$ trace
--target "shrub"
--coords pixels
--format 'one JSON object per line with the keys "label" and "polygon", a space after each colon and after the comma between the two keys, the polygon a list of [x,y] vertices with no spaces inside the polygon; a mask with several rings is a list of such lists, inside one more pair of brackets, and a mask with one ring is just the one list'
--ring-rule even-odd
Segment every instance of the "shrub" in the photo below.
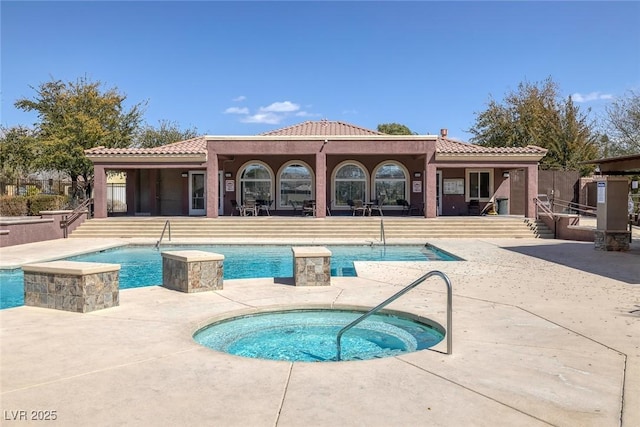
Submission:
{"label": "shrub", "polygon": [[39,195],[27,196],[28,202],[28,208],[29,215],[39,215],[41,211],[45,211],[58,210],[66,208],[68,204],[68,196],[53,195],[49,195],[37,194]]}
{"label": "shrub", "polygon": [[24,216],[28,215],[29,211],[28,204],[28,200],[26,196],[0,196],[0,215],[5,216]]}

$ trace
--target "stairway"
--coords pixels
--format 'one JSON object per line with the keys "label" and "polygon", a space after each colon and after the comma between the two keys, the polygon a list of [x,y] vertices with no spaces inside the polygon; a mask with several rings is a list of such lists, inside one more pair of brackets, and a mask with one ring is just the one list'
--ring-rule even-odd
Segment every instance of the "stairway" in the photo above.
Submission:
{"label": "stairway", "polygon": [[[272,217],[221,217],[216,219],[187,217],[124,217],[87,220],[70,234],[70,238],[149,238],[158,239],[166,221],[170,219],[172,239],[205,238],[254,238],[271,239],[276,238],[307,239],[380,239],[380,217],[345,217],[312,218],[270,216]],[[484,216],[482,217],[441,217],[430,219],[415,217],[383,217],[386,239],[421,238],[553,238],[553,233],[541,222],[516,217]]]}

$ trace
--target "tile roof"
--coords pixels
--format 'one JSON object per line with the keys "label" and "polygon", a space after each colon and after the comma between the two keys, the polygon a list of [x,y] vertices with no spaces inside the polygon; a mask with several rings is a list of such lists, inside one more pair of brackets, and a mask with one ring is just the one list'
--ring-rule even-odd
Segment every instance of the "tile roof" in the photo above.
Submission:
{"label": "tile roof", "polygon": [[330,121],[325,119],[318,121],[308,121],[295,125],[263,133],[259,136],[356,136],[379,135],[384,135],[381,133],[347,123],[338,121]]}
{"label": "tile roof", "polygon": [[456,141],[446,138],[439,137],[436,142],[436,153],[443,154],[545,154],[547,150],[537,146],[531,145],[524,147],[488,147]]}
{"label": "tile roof", "polygon": [[181,155],[206,154],[207,150],[207,146],[206,139],[202,136],[191,139],[168,144],[161,146],[149,148],[113,148],[97,147],[84,151],[89,155],[120,155],[124,154],[137,155]]}
{"label": "tile roof", "polygon": [[[322,121],[308,121],[295,125],[260,134],[256,137],[257,141],[263,136],[298,136],[302,137],[307,136],[369,136],[374,135],[379,136],[384,134],[347,123],[336,121],[320,120]],[[113,148],[97,147],[85,151],[87,155],[126,155],[149,156],[207,154],[207,140],[205,136],[190,139],[152,148]],[[494,154],[498,155],[505,154],[544,155],[546,150],[537,146],[517,147],[487,147],[461,142],[439,136],[436,141],[436,153],[441,154]]]}

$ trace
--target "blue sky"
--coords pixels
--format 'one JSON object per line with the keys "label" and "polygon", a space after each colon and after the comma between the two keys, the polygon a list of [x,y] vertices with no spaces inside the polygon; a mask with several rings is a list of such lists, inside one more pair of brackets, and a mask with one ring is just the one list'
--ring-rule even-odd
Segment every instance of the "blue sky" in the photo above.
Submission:
{"label": "blue sky", "polygon": [[145,122],[157,127],[159,120],[176,121],[182,128],[195,127],[200,134],[251,135],[309,120],[340,120],[375,130],[379,123],[398,122],[421,134],[434,134],[447,127],[450,137],[468,141],[470,128],[491,97],[499,101],[522,81],[539,82],[551,76],[566,96],[572,95],[582,110],[591,109],[590,118],[597,119],[611,99],[640,88],[640,2],[632,2],[134,2],[1,2],[1,125],[32,125],[38,117],[12,107],[17,98],[34,98],[34,87],[53,78],[69,82],[84,76],[126,94],[128,104],[146,101]]}

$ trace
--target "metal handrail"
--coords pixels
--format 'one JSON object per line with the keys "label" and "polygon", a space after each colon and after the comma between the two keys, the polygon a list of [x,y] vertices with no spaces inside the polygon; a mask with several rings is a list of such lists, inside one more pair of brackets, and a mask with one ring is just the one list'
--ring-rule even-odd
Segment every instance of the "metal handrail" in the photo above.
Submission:
{"label": "metal handrail", "polygon": [[436,275],[440,277],[444,280],[447,287],[447,323],[446,327],[447,343],[447,354],[452,354],[452,285],[447,275],[439,271],[433,270],[419,278],[380,304],[358,318],[340,330],[337,335],[337,347],[336,360],[341,361],[341,338],[344,333],[356,325],[377,312],[381,309],[420,284],[430,277]]}
{"label": "metal handrail", "polygon": [[536,217],[539,217],[539,212],[537,211],[541,210],[546,214],[552,217],[556,216],[554,214],[548,205],[537,198],[534,198],[534,201],[538,209],[536,212]]}
{"label": "metal handrail", "polygon": [[171,240],[171,227],[170,222],[168,219],[165,223],[164,227],[159,240],[157,242],[155,246],[156,250],[159,250],[159,247],[163,239],[165,232],[167,229],[168,227],[169,236],[168,238],[170,242]]}
{"label": "metal handrail", "polygon": [[60,227],[63,228],[63,237],[68,239],[68,229],[69,225],[73,223],[82,216],[86,211],[88,216],[90,216],[90,206],[93,201],[93,198],[88,198],[75,208],[68,216],[64,216],[60,223]]}
{"label": "metal handrail", "polygon": [[593,206],[585,205],[575,202],[567,201],[559,199],[552,199],[551,204],[552,208],[556,205],[566,209],[575,211],[580,214],[585,215],[595,216],[595,211],[594,213],[595,208]]}
{"label": "metal handrail", "polygon": [[385,234],[384,223],[383,218],[381,218],[380,229],[380,239],[383,243],[384,246],[386,246],[386,238]]}

